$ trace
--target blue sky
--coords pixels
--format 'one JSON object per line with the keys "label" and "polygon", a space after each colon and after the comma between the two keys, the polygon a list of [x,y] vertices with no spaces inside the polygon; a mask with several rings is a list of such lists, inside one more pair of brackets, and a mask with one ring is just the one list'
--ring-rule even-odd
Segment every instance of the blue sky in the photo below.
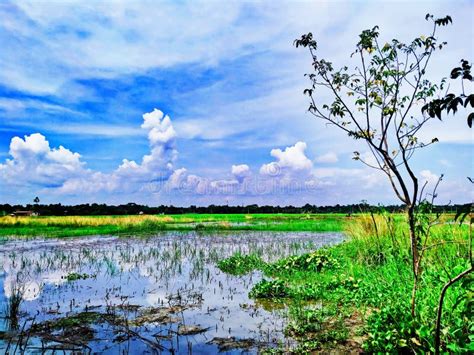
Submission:
{"label": "blue sky", "polygon": [[[0,9],[0,202],[27,203],[37,196],[44,202],[78,203],[87,202],[199,205],[216,204],[343,204],[367,200],[372,203],[397,203],[384,176],[351,159],[353,150],[362,148],[335,129],[315,120],[306,111],[308,103],[302,92],[307,84],[303,74],[311,70],[308,52],[292,47],[293,40],[309,30],[317,36],[320,52],[340,66],[348,64],[360,31],[379,24],[382,38],[408,40],[431,30],[423,16],[428,12],[437,16],[452,15],[454,24],[439,31],[449,46],[433,60],[429,77],[436,81],[447,75],[461,58],[473,59],[473,47],[469,40],[473,35],[473,2],[423,1],[374,2],[366,1],[251,1],[247,2],[219,1],[88,2],[80,1],[1,1]],[[465,202],[473,196],[466,176],[473,176],[472,135],[461,113],[434,124],[424,133],[426,137],[437,136],[441,142],[420,153],[414,162],[418,176],[433,183],[440,174],[445,174],[437,202]]]}

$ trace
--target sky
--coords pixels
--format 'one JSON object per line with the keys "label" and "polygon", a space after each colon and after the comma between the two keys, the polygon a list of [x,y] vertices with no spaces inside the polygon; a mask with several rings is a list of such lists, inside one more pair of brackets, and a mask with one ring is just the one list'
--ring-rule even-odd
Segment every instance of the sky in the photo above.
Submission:
{"label": "sky", "polygon": [[[338,66],[355,65],[351,56],[361,31],[379,25],[382,40],[398,39],[408,41],[431,30],[431,25],[424,20],[426,12],[441,17],[450,14],[454,23],[439,30],[439,37],[449,43],[446,49],[436,54],[430,65],[429,78],[437,82],[463,59],[473,60],[473,1],[82,1],[0,1],[0,203],[31,203],[36,195],[44,203],[128,203],[190,205],[227,204],[303,205],[307,203],[322,205],[357,203],[364,200],[374,204],[399,203],[383,174],[351,159],[355,150],[365,154],[364,147],[335,128],[317,120],[307,112],[308,100],[302,92],[309,85],[304,75],[312,70],[308,51],[293,46],[293,40],[311,31],[317,39],[320,53]],[[437,136],[439,142],[419,152],[412,162],[417,175],[432,188],[440,175],[445,174],[438,193],[438,203],[464,203],[474,198],[467,176],[473,176],[473,134],[466,124],[465,111],[432,124],[421,136],[427,139]]]}

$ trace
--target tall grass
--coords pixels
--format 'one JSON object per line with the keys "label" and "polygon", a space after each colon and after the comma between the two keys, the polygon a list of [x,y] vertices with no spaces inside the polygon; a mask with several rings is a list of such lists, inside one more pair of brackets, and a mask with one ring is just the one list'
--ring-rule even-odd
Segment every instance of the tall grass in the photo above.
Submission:
{"label": "tall grass", "polygon": [[[345,224],[344,230],[348,237],[344,243],[327,249],[328,258],[338,260],[337,267],[324,268],[319,272],[303,269],[283,271],[268,276],[278,279],[273,283],[259,284],[255,287],[261,294],[277,286],[294,302],[301,302],[303,309],[295,313],[299,314],[309,307],[302,301],[315,300],[322,301],[322,311],[318,313],[321,330],[313,334],[305,334],[304,342],[310,351],[323,348],[329,334],[339,334],[337,342],[347,342],[340,337],[358,337],[363,340],[365,350],[371,353],[418,353],[433,352],[436,314],[440,292],[444,284],[469,265],[469,226],[452,223],[451,216],[444,216],[437,225],[432,226],[429,239],[421,245],[425,251],[418,285],[415,317],[411,315],[410,305],[413,283],[413,276],[409,245],[408,226],[403,215],[380,215],[362,214]],[[445,314],[442,320],[442,348],[446,351],[457,353],[473,351],[472,332],[474,325],[472,314],[472,276],[451,287],[444,301]],[[356,333],[348,324],[353,324],[356,318],[362,324]],[[284,264],[290,262],[289,258],[276,263]],[[292,324],[298,323],[298,319],[292,319]],[[340,326],[334,327],[336,318]]]}
{"label": "tall grass", "polygon": [[[409,245],[408,226],[403,216],[372,215],[366,214],[345,227],[350,240],[347,244],[340,246],[338,252],[344,258],[351,257],[347,262],[352,277],[363,280],[363,286],[352,299],[376,310],[368,320],[368,339],[366,343],[367,349],[373,351],[434,351],[434,332],[436,313],[440,292],[445,283],[467,267],[469,263],[469,226],[454,223],[451,216],[442,216],[436,224],[432,226],[427,240],[422,240],[424,255],[422,262],[422,271],[417,291],[416,317],[410,315],[410,307],[413,279]],[[443,347],[445,351],[465,352],[472,348],[469,332],[473,329],[474,324],[468,315],[471,308],[469,299],[471,277],[451,288],[445,300],[445,309],[449,309],[443,320]]]}

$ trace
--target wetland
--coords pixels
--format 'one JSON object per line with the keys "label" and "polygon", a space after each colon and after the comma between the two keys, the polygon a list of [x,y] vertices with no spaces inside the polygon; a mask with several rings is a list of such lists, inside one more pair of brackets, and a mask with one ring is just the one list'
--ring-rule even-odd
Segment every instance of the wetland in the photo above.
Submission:
{"label": "wetland", "polygon": [[323,247],[340,243],[344,237],[338,232],[315,233],[311,232],[235,231],[164,231],[151,236],[131,237],[98,236],[62,238],[7,238],[0,243],[0,256],[4,271],[0,275],[0,307],[2,314],[0,333],[0,350],[6,352],[52,352],[59,350],[71,353],[211,353],[254,353],[277,346],[291,347],[296,342],[285,330],[288,324],[288,308],[284,303],[269,299],[253,299],[248,296],[251,289],[263,279],[263,272],[257,269],[240,275],[220,271],[218,263],[234,255],[253,255],[263,262],[270,263],[285,257],[312,252]]}

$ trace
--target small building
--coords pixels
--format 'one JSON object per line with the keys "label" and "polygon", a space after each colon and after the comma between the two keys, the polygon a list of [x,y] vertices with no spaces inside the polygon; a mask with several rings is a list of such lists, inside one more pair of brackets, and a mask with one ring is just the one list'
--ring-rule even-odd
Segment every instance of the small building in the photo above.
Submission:
{"label": "small building", "polygon": [[36,212],[28,210],[29,211],[15,211],[10,215],[13,217],[19,217],[32,216],[36,216],[40,215]]}

